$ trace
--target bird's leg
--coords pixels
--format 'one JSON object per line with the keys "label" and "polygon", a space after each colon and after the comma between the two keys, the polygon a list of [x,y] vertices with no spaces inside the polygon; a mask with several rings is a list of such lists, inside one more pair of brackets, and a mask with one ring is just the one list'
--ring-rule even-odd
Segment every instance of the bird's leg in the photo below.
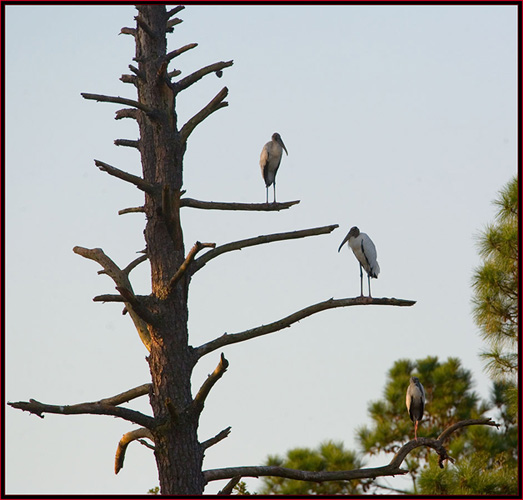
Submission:
{"label": "bird's leg", "polygon": [[370,275],[368,275],[368,283],[369,295],[369,299],[371,296],[370,280]]}
{"label": "bird's leg", "polygon": [[360,266],[360,296],[363,296],[363,273],[361,263]]}
{"label": "bird's leg", "polygon": [[276,203],[276,183],[274,180],[273,184],[274,194],[274,203]]}
{"label": "bird's leg", "polygon": [[417,434],[418,420],[416,420],[415,423],[415,440],[417,440]]}
{"label": "bird's leg", "polygon": [[268,190],[269,190],[268,186],[266,186],[266,202],[268,205]]}

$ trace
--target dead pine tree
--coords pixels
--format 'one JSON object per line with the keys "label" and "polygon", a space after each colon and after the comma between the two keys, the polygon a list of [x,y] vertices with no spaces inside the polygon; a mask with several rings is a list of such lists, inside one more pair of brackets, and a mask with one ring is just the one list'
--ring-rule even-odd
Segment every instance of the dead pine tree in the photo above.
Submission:
{"label": "dead pine tree", "polygon": [[[117,293],[97,296],[94,301],[123,303],[148,353],[151,381],[112,397],[74,405],[50,405],[33,400],[9,403],[12,407],[30,412],[42,417],[44,413],[67,414],[96,414],[117,416],[141,427],[124,435],[117,446],[115,472],[122,468],[128,443],[137,440],[154,449],[162,495],[200,495],[209,481],[231,479],[223,493],[229,493],[242,476],[274,475],[305,480],[324,481],[407,473],[398,467],[404,457],[382,468],[353,471],[309,473],[269,467],[244,467],[204,471],[202,467],[205,450],[228,436],[230,427],[200,443],[198,436],[199,418],[208,394],[227,369],[228,363],[222,352],[217,367],[193,396],[190,376],[196,364],[202,357],[228,345],[284,329],[299,320],[326,309],[365,304],[412,306],[414,301],[389,298],[359,298],[331,299],[312,305],[274,322],[242,332],[222,335],[198,347],[190,346],[188,330],[188,291],[191,277],[211,260],[225,253],[251,246],[330,233],[337,225],[260,236],[220,245],[197,242],[186,253],[181,222],[181,208],[226,210],[277,211],[296,205],[298,201],[268,204],[253,204],[203,201],[183,196],[183,161],[188,139],[195,128],[214,112],[226,106],[227,88],[223,87],[213,99],[183,125],[179,127],[176,111],[176,100],[184,91],[207,75],[221,72],[232,65],[234,61],[218,62],[202,68],[184,77],[175,69],[169,69],[170,62],[198,45],[193,43],[168,53],[166,37],[181,20],[174,16],[182,10],[182,6],[167,10],[165,5],[137,5],[136,26],[123,28],[121,33],[133,36],[136,44],[135,65],[129,65],[131,73],[122,76],[121,80],[136,87],[137,99],[82,93],[85,99],[125,105],[116,114],[116,119],[128,118],[136,121],[139,127],[139,140],[117,139],[115,145],[135,148],[140,152],[143,176],[135,176],[97,159],[94,164],[103,171],[133,185],[144,193],[144,206],[124,209],[119,213],[146,212],[145,238],[146,252],[122,269],[99,248],[89,249],[75,246],[74,252],[99,264],[102,268],[99,273],[107,274],[114,282]],[[147,261],[151,269],[151,293],[147,297],[134,294],[129,275],[136,266]],[[149,395],[152,417],[120,405],[143,395]],[[433,447],[446,459],[442,446],[418,440],[414,447],[422,444]]]}

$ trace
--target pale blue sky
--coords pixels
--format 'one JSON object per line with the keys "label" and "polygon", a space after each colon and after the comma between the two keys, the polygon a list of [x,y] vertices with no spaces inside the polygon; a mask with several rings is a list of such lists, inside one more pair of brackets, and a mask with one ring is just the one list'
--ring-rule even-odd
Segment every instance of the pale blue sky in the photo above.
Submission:
{"label": "pale blue sky", "polygon": [[[301,204],[280,213],[228,213],[182,210],[186,249],[197,240],[221,243],[251,236],[337,223],[341,226],[330,235],[246,249],[215,259],[193,278],[190,294],[190,337],[192,345],[275,320],[317,301],[359,295],[359,264],[347,249],[336,250],[350,227],[357,224],[376,244],[382,274],[372,284],[373,295],[418,300],[414,308],[361,307],[322,312],[281,332],[223,349],[231,366],[210,395],[199,427],[202,441],[231,425],[231,436],[206,452],[205,468],[261,464],[269,454],[281,454],[296,446],[315,446],[325,439],[341,440],[354,449],[354,428],[369,423],[367,404],[381,397],[387,371],[398,358],[459,357],[475,376],[477,393],[486,398],[490,388],[478,355],[483,346],[471,316],[471,275],[478,261],[474,237],[496,214],[491,202],[517,170],[517,11],[515,6],[189,6],[179,15],[184,21],[168,39],[170,50],[197,41],[199,46],[174,61],[184,75],[215,61],[235,59],[220,80],[211,75],[180,95],[177,109],[182,124],[227,85],[229,107],[214,114],[192,134],[185,160],[184,186],[188,196],[204,200],[262,202],[266,196],[258,164],[261,147],[278,130],[289,149],[278,174],[278,200],[301,199]],[[101,247],[123,267],[143,248],[143,214],[117,215],[118,209],[143,204],[143,195],[136,189],[97,170],[94,158],[139,175],[139,153],[112,145],[116,138],[137,139],[137,126],[132,120],[114,121],[115,105],[83,100],[81,91],[136,98],[133,87],[118,80],[134,57],[133,37],[118,35],[121,27],[133,25],[133,6],[7,6],[6,11],[6,348],[6,396],[9,401],[36,399],[47,403],[70,404],[109,396],[149,381],[146,351],[120,305],[92,303],[93,296],[114,291],[113,282],[97,273],[99,266],[72,253],[73,246]],[[153,453],[135,442],[129,447],[125,466],[117,477],[112,470],[117,440],[134,426],[111,417],[46,415],[45,419],[7,409],[6,486],[8,494],[141,494],[158,484]],[[195,391],[220,359],[218,351],[204,358],[193,374]],[[150,292],[147,263],[131,274],[136,293]],[[146,397],[131,406],[149,414]],[[216,492],[222,485],[216,482],[205,491]]]}

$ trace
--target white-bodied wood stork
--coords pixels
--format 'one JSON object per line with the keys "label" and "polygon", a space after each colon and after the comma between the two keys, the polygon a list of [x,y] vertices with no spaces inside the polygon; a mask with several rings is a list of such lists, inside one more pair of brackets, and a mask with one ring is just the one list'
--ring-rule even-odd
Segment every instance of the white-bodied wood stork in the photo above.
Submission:
{"label": "white-bodied wood stork", "polygon": [[425,406],[425,391],[423,386],[417,377],[411,377],[409,387],[408,385],[406,396],[406,405],[411,419],[415,424],[415,440],[417,440],[417,433],[418,423],[422,420]]}
{"label": "white-bodied wood stork", "polygon": [[260,157],[260,165],[263,177],[266,187],[266,203],[268,203],[268,191],[271,184],[273,185],[274,193],[274,202],[276,202],[276,174],[280,165],[283,149],[288,156],[287,150],[283,142],[279,133],[274,133],[271,140],[264,145]]}
{"label": "white-bodied wood stork", "polygon": [[340,245],[338,251],[339,252],[347,240],[349,245],[360,264],[360,296],[363,296],[363,275],[362,268],[365,269],[368,276],[368,283],[369,297],[371,297],[370,280],[371,277],[377,279],[380,269],[377,259],[377,252],[374,244],[368,235],[364,233],[361,233],[357,226],[353,226]]}

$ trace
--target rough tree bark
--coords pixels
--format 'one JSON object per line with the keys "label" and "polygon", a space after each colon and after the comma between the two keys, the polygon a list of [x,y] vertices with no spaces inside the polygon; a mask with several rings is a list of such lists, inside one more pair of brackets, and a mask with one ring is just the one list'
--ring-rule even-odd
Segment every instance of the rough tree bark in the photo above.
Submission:
{"label": "rough tree bark", "polygon": [[[64,406],[44,404],[32,399],[27,402],[12,402],[11,406],[43,417],[43,413],[68,414],[90,413],[115,416],[141,426],[123,436],[118,444],[115,460],[115,473],[123,467],[126,447],[135,440],[154,449],[162,495],[200,495],[208,481],[229,478],[233,480],[225,491],[230,491],[239,476],[274,474],[286,477],[318,481],[403,473],[397,459],[380,471],[369,469],[333,476],[259,467],[223,469],[203,472],[204,451],[229,436],[230,427],[200,443],[197,433],[199,420],[207,396],[229,365],[222,353],[217,367],[192,397],[191,375],[195,365],[201,357],[227,345],[279,331],[308,316],[330,308],[363,305],[413,306],[414,301],[391,298],[360,298],[330,299],[308,306],[277,321],[241,332],[222,335],[196,348],[190,346],[188,331],[188,290],[191,277],[211,260],[227,252],[255,245],[331,233],[337,225],[259,236],[221,245],[197,242],[186,255],[180,213],[182,207],[218,210],[273,211],[287,209],[300,202],[254,204],[202,201],[183,197],[183,160],[188,138],[195,128],[212,113],[226,106],[227,87],[223,88],[210,102],[179,128],[177,120],[176,100],[180,93],[208,74],[219,72],[232,65],[233,61],[213,63],[177,80],[180,71],[167,68],[175,58],[197,46],[191,43],[167,54],[166,36],[181,20],[174,16],[184,8],[180,6],[167,11],[165,5],[137,5],[136,28],[122,28],[122,33],[133,36],[136,44],[135,65],[129,65],[132,74],[122,76],[121,81],[135,86],[138,100],[97,94],[82,94],[86,99],[128,106],[116,112],[116,119],[130,118],[139,123],[139,140],[117,139],[115,145],[136,148],[140,152],[143,175],[139,177],[95,159],[95,164],[100,170],[131,184],[145,193],[144,206],[120,210],[120,214],[145,212],[147,222],[144,233],[147,248],[142,255],[122,269],[100,249],[73,248],[76,253],[99,264],[115,283],[118,294],[107,294],[94,297],[95,302],[123,302],[148,352],[151,382],[112,397],[93,402]],[[134,268],[148,259],[151,269],[151,295],[135,296],[128,276]],[[119,406],[145,394],[149,395],[153,417]],[[418,445],[432,446],[445,457],[443,445],[422,440],[402,450],[405,454]],[[486,422],[473,422],[477,424],[494,425]],[[197,253],[206,250],[198,259]]]}

